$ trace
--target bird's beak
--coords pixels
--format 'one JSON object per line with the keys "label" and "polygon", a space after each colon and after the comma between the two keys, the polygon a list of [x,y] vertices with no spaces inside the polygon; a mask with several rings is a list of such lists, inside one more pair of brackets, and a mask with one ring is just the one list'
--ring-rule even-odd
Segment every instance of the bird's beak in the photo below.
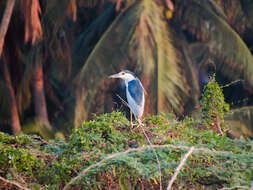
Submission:
{"label": "bird's beak", "polygon": [[120,78],[120,74],[116,73],[118,74],[114,74],[107,77],[109,78]]}

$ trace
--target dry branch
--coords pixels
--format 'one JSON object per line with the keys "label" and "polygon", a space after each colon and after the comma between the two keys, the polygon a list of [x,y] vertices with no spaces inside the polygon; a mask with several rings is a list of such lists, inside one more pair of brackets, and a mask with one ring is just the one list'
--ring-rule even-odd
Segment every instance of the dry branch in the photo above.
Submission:
{"label": "dry branch", "polygon": [[195,148],[194,147],[190,147],[192,148],[188,151],[187,155],[186,153],[185,155],[176,169],[176,170],[173,175],[167,187],[167,190],[170,190],[173,184],[176,179],[177,176],[185,163],[187,159],[193,152]]}
{"label": "dry branch", "polygon": [[25,187],[19,183],[15,181],[11,180],[8,180],[0,176],[0,180],[7,184],[13,185],[17,187],[22,190],[32,190],[30,189]]}
{"label": "dry branch", "polygon": [[[113,158],[125,155],[132,152],[141,152],[149,148],[168,148],[180,150],[190,150],[190,147],[186,146],[165,145],[152,145],[150,146],[143,147],[137,148],[133,148],[126,150],[126,151],[113,154],[111,154],[109,155],[99,162],[92,165],[81,171],[77,176],[73,178],[64,186],[63,190],[67,190],[70,185],[74,182],[79,179],[90,170],[92,169],[100,166],[105,162]],[[194,153],[201,153],[215,154],[228,155],[232,154],[232,152],[224,151],[218,151],[212,150],[205,148],[195,148],[194,151]]]}

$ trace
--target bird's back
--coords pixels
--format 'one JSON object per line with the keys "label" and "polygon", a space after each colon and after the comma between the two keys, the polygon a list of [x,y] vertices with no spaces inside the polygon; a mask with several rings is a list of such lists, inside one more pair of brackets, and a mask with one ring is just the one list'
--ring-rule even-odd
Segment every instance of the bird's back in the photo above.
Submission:
{"label": "bird's back", "polygon": [[142,116],[144,108],[144,101],[145,103],[144,96],[144,91],[142,86],[139,80],[135,79],[137,80],[132,80],[128,82],[127,89],[128,87],[127,93],[127,97],[128,103],[130,107],[131,110],[136,117]]}

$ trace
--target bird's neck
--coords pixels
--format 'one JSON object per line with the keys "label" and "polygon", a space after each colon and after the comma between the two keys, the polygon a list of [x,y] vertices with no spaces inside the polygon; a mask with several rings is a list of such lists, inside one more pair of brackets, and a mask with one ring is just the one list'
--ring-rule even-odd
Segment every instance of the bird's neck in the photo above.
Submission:
{"label": "bird's neck", "polygon": [[128,86],[128,83],[133,80],[136,80],[134,79],[125,79],[124,81],[126,86]]}

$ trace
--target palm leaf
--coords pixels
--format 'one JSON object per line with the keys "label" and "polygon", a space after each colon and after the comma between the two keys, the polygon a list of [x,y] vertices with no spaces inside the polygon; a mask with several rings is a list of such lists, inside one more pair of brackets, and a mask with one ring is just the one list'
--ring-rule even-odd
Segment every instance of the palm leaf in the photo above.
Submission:
{"label": "palm leaf", "polygon": [[[228,23],[230,24],[232,28],[236,30],[241,35],[245,33],[249,29],[252,27],[252,23],[251,25],[248,18],[247,20],[247,9],[250,8],[250,3],[244,0],[245,1],[236,0],[232,1],[226,0],[220,1],[216,0],[216,1],[219,6],[227,16]],[[245,4],[247,4],[247,8],[245,10]]]}
{"label": "palm leaf", "polygon": [[205,42],[209,49],[209,53],[219,58],[220,62],[216,62],[216,68],[227,77],[233,80],[238,80],[236,79],[243,77],[249,87],[253,88],[253,58],[247,46],[240,37],[229,25],[226,21],[217,14],[210,8],[204,5],[204,3],[199,3],[195,0],[190,0],[192,1],[187,1],[187,6],[182,7],[178,6],[185,11],[179,11],[181,15],[177,15],[177,19],[179,19],[186,26],[185,28],[202,41]]}
{"label": "palm leaf", "polygon": [[[171,111],[172,109],[178,113],[182,111],[181,107],[185,97],[189,92],[184,85],[184,77],[182,77],[182,70],[178,63],[176,56],[176,52],[172,45],[169,32],[161,10],[155,2],[148,0],[143,0],[135,3],[127,9],[123,11],[111,25],[94,48],[87,60],[79,75],[80,80],[77,89],[76,123],[80,123],[83,119],[88,117],[91,112],[99,110],[106,111],[103,104],[107,104],[110,100],[107,95],[101,95],[109,88],[111,83],[107,78],[108,75],[119,71],[126,68],[134,70],[141,79],[148,94],[147,98],[146,111],[151,112]],[[107,99],[100,106],[96,98],[100,96]],[[92,101],[97,103],[95,110]]]}
{"label": "palm leaf", "polygon": [[183,103],[184,114],[188,114],[190,113],[197,108],[199,108],[199,101],[200,93],[198,75],[196,68],[194,63],[195,59],[192,59],[192,54],[190,46],[192,46],[187,43],[187,41],[182,31],[175,25],[171,25],[170,28],[171,33],[173,37],[172,39],[172,43],[177,53],[177,57],[179,61],[179,65],[182,69],[183,68],[181,72],[184,82],[184,87],[190,92],[190,96],[184,96],[185,101]]}
{"label": "palm leaf", "polygon": [[113,21],[116,15],[115,13],[115,9],[114,5],[109,5],[105,11],[87,27],[85,28],[84,32],[82,32],[75,42],[73,49],[73,62],[75,63],[73,66],[74,72],[75,74],[77,69],[78,71],[83,65],[83,64],[88,57],[94,47],[104,33]]}

